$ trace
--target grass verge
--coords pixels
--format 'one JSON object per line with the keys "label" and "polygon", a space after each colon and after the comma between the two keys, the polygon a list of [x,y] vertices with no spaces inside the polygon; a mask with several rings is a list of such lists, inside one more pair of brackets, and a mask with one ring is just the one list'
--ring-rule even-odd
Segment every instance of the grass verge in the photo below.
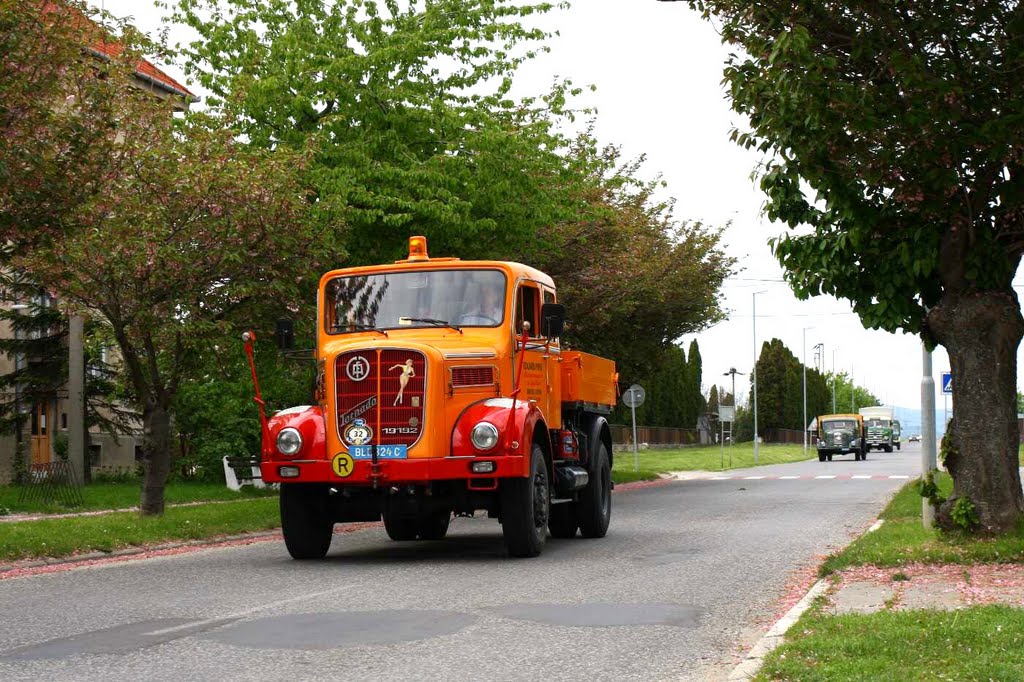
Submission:
{"label": "grass verge", "polygon": [[[141,483],[137,479],[121,482],[96,482],[83,487],[84,505],[69,508],[56,503],[31,502],[19,503],[20,488],[16,486],[0,486],[0,506],[14,513],[57,513],[96,510],[133,508],[139,504]],[[232,491],[222,484],[186,481],[169,482],[165,490],[165,503],[172,504],[206,501],[217,501],[264,497],[276,497],[276,491],[245,486],[238,492]]]}
{"label": "grass verge", "polygon": [[[634,455],[632,451],[619,451],[614,454],[613,479],[617,482],[656,479],[659,473],[679,471],[717,471],[755,466],[753,448],[753,443],[740,443],[723,448],[719,445],[698,446],[669,450],[643,450],[638,453],[639,464],[638,471],[634,471]],[[759,449],[758,465],[780,464],[805,460],[802,445],[762,444]],[[809,449],[809,454],[816,456],[816,452]]]}
{"label": "grass verge", "polygon": [[[979,606],[950,611],[931,610],[881,611],[870,614],[830,615],[823,600],[819,600],[790,630],[784,644],[770,653],[755,679],[816,681],[884,679],[920,680],[999,680],[1024,679],[1024,659],[1017,654],[1024,646],[1024,617],[1021,609],[1002,605]],[[1013,533],[996,538],[976,538],[960,534],[947,534],[923,527],[921,520],[921,500],[917,481],[904,485],[880,516],[886,521],[877,531],[863,535],[842,551],[828,558],[819,571],[824,576],[855,565],[894,567],[910,563],[959,564],[1024,561],[1024,524]],[[941,493],[948,496],[953,481],[945,474],[937,480]]]}
{"label": "grass verge", "polygon": [[[885,522],[877,531],[863,535],[841,551],[829,557],[820,568],[820,575],[825,576],[848,567],[862,565],[874,565],[882,567],[893,567],[915,562],[964,564],[1024,562],[1024,521],[1013,533],[993,538],[982,538],[956,533],[943,533],[937,530],[924,528],[921,519],[921,499],[916,481],[908,484],[901,489],[881,514]],[[947,475],[942,475],[938,482],[941,493],[948,496],[952,488],[952,479]]]}
{"label": "grass verge", "polygon": [[775,650],[767,658],[756,680],[838,681],[843,680],[1019,680],[1024,679],[1024,658],[1019,655],[1024,646],[1024,620],[1019,609],[1005,606],[981,606],[949,612],[927,610],[883,611],[868,615],[828,616],[819,606],[807,612],[790,630],[800,635]]}
{"label": "grass verge", "polygon": [[173,541],[202,539],[217,536],[272,529],[279,526],[278,502],[276,498],[240,500],[231,503],[171,508],[161,517],[142,517],[133,511],[93,516],[0,523],[0,561],[11,561],[35,557],[66,557],[74,554],[98,551],[107,552],[128,547],[143,546]]}

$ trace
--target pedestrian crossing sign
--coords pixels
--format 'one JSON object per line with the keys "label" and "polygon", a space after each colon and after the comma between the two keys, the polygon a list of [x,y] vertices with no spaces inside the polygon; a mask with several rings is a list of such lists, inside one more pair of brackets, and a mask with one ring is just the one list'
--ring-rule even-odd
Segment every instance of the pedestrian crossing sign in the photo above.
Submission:
{"label": "pedestrian crossing sign", "polygon": [[942,372],[941,377],[942,393],[944,394],[951,395],[953,392],[952,377],[952,372]]}

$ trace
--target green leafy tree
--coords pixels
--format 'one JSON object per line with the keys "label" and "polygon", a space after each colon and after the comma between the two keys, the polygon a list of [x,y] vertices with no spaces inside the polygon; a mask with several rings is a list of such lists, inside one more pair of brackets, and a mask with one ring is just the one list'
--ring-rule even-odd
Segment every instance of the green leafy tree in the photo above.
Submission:
{"label": "green leafy tree", "polygon": [[427,234],[435,253],[456,254],[464,258],[505,252],[532,238],[539,227],[557,222],[564,216],[551,188],[572,181],[560,152],[565,142],[553,128],[574,88],[569,83],[556,83],[545,97],[515,101],[509,97],[513,73],[522,62],[545,48],[546,32],[523,25],[524,20],[552,9],[551,3],[515,3],[508,0],[448,0],[424,3],[399,3],[392,0],[348,0],[289,3],[239,0],[227,4],[211,0],[182,0],[174,4],[171,20],[188,26],[201,36],[183,49],[187,71],[214,94],[208,102],[240,119],[241,131],[254,146],[304,148],[312,143],[311,176],[320,199],[342,211],[351,264],[376,264],[402,257],[409,234]]}
{"label": "green leafy tree", "polygon": [[[173,402],[174,420],[180,455],[176,468],[181,475],[211,481],[224,482],[222,458],[255,456],[260,452],[261,436],[250,371],[244,348],[235,336],[229,340],[209,342],[192,354],[197,369],[182,385]],[[268,412],[303,404],[315,404],[313,397],[315,366],[309,361],[287,359],[276,350],[272,329],[254,326],[257,337],[255,356],[261,388]],[[309,321],[315,320],[314,310],[301,310]]]}
{"label": "green leafy tree", "polygon": [[739,145],[767,153],[761,177],[768,216],[799,230],[774,240],[773,247],[798,297],[827,294],[850,300],[866,326],[921,334],[927,344],[946,347],[955,376],[971,378],[957,384],[956,446],[961,455],[950,468],[955,490],[937,514],[943,526],[952,527],[950,511],[960,498],[968,498],[978,511],[980,531],[997,532],[1014,528],[1024,512],[1018,456],[1015,402],[1016,354],[1024,324],[1011,282],[1024,249],[1024,170],[1019,122],[1024,108],[1018,76],[1024,66],[1024,46],[1018,38],[1024,19],[1018,2],[934,3],[925,8],[906,3],[742,2],[735,0],[688,0],[720,29],[723,40],[735,48],[724,71],[734,109],[749,119],[749,129],[733,132]]}

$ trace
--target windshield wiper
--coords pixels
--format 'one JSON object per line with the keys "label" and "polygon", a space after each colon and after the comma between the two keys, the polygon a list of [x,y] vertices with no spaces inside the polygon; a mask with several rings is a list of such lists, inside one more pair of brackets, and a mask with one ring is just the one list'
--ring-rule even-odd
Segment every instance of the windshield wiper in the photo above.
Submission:
{"label": "windshield wiper", "polygon": [[447,327],[453,329],[461,334],[463,333],[462,329],[458,326],[449,322],[449,321],[433,318],[401,317],[399,320],[400,324],[406,322],[416,322],[428,324],[441,327]]}
{"label": "windshield wiper", "polygon": [[387,332],[372,325],[357,323],[346,323],[342,324],[336,324],[332,326],[332,331],[339,332],[366,331],[372,331],[383,335],[388,336]]}

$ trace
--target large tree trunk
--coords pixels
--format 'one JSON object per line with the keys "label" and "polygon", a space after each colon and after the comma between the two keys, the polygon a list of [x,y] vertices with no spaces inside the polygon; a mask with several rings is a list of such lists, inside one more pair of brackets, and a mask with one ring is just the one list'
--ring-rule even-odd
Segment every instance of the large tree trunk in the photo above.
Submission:
{"label": "large tree trunk", "polygon": [[947,295],[928,313],[927,326],[938,342],[948,350],[953,375],[954,427],[947,435],[951,442],[943,445],[948,455],[944,463],[954,480],[953,494],[939,509],[938,524],[947,529],[957,527],[953,512],[959,498],[968,498],[977,515],[977,530],[987,533],[999,533],[1012,529],[1024,512],[1024,499],[1018,465],[1019,438],[1016,409],[1016,352],[1024,331],[1024,323],[1016,296],[1012,290]]}
{"label": "large tree trunk", "polygon": [[162,515],[164,511],[164,489],[169,474],[170,456],[170,411],[165,407],[152,401],[147,404],[143,412],[144,441],[143,448],[143,480],[140,506],[142,515]]}

